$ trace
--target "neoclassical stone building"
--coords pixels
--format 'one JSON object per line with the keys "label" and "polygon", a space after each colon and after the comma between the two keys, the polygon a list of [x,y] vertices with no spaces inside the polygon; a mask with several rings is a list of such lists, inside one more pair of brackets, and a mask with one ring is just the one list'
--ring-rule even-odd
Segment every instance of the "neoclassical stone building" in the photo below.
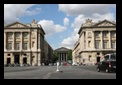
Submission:
{"label": "neoclassical stone building", "polygon": [[57,49],[54,51],[58,53],[58,61],[63,62],[69,61],[68,60],[68,52],[70,49],[63,47]]}
{"label": "neoclassical stone building", "polygon": [[44,56],[44,37],[45,33],[41,26],[42,25],[36,24],[38,23],[34,20],[33,19],[32,23],[28,24],[24,24],[20,22],[15,22],[11,24],[7,25],[4,25],[4,64],[15,64],[17,63],[21,65],[25,63],[26,64],[32,65],[36,65],[40,66],[42,64]]}
{"label": "neoclassical stone building", "polygon": [[78,34],[79,34],[79,38],[77,42],[75,43],[72,54],[73,56],[73,62],[76,62],[80,63],[80,62],[88,64],[96,64],[94,63],[99,62],[103,60],[103,55],[108,54],[106,53],[111,53],[116,52],[116,23],[112,21],[107,20],[99,21],[96,23],[95,23],[91,21],[93,20],[87,19],[85,23],[81,26],[79,31]]}

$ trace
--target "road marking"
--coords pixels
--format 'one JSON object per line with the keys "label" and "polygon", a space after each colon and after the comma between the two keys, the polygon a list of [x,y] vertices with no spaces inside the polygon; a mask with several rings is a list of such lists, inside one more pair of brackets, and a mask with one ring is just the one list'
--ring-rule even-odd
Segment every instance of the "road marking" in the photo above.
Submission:
{"label": "road marking", "polygon": [[53,72],[51,72],[47,73],[46,75],[44,75],[42,79],[49,79],[49,78],[52,73]]}

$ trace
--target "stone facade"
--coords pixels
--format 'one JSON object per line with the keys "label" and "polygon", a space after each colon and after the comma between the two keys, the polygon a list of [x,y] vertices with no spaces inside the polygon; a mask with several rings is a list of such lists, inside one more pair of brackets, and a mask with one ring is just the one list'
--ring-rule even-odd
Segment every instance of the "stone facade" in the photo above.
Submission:
{"label": "stone facade", "polygon": [[48,44],[46,40],[44,40],[44,54],[43,63],[48,63],[52,62],[52,56],[53,58],[52,54],[53,56],[53,51],[52,47]]}
{"label": "stone facade", "polygon": [[57,49],[54,51],[58,53],[58,61],[63,62],[67,62],[68,60],[68,51],[71,50],[64,47],[62,47]]}
{"label": "stone facade", "polygon": [[73,62],[83,63],[90,64],[96,64],[94,63],[99,62],[103,60],[103,56],[108,53],[111,53],[116,52],[116,23],[111,21],[106,20],[100,21],[96,23],[92,22],[93,21],[89,19],[88,18],[84,24],[83,23],[78,33],[79,34],[79,38],[77,42],[75,43],[72,54],[73,56]]}
{"label": "stone facade", "polygon": [[41,26],[42,25],[36,24],[38,23],[34,20],[33,19],[32,23],[28,24],[24,24],[19,22],[15,22],[11,24],[8,25],[4,25],[4,64],[21,64],[19,65],[27,64],[35,66],[36,65],[40,66],[42,63],[42,58],[44,55],[44,37],[45,33]]}

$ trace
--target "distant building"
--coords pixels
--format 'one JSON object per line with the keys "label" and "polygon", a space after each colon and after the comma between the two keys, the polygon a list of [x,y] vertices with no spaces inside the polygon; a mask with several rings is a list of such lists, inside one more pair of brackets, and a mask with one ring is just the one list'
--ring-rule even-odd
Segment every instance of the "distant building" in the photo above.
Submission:
{"label": "distant building", "polygon": [[73,56],[73,62],[83,63],[90,64],[96,64],[94,63],[99,62],[103,60],[103,56],[108,53],[112,53],[116,52],[116,23],[111,21],[107,20],[100,21],[96,23],[92,22],[93,21],[89,19],[88,18],[84,24],[83,23],[78,33],[79,34],[79,38],[77,42],[75,43],[72,54]]}
{"label": "distant building", "polygon": [[[45,33],[43,29],[40,24],[36,24],[38,23],[34,20],[33,19],[32,23],[28,24],[24,24],[20,22],[15,22],[11,24],[5,25],[4,23],[4,64],[18,64],[22,65],[23,64],[27,64],[35,66],[36,65],[40,66],[41,65],[43,61],[42,62],[45,52],[47,51],[44,51],[44,37]],[[47,47],[48,49],[48,46]]]}
{"label": "distant building", "polygon": [[69,61],[68,60],[68,52],[70,49],[63,47],[57,49],[54,51],[58,53],[58,61],[63,62]]}
{"label": "distant building", "polygon": [[48,63],[52,62],[53,52],[53,51],[52,47],[48,44],[46,40],[44,40],[44,55],[42,59],[44,64],[45,63],[47,62]]}

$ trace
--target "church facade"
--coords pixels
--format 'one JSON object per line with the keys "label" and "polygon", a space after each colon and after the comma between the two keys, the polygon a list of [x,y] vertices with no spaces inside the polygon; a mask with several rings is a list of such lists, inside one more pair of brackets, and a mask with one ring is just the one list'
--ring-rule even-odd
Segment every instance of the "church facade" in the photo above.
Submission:
{"label": "church facade", "polygon": [[53,52],[57,52],[58,56],[58,61],[63,62],[67,62],[68,60],[68,52],[70,49],[63,47],[57,49]]}

